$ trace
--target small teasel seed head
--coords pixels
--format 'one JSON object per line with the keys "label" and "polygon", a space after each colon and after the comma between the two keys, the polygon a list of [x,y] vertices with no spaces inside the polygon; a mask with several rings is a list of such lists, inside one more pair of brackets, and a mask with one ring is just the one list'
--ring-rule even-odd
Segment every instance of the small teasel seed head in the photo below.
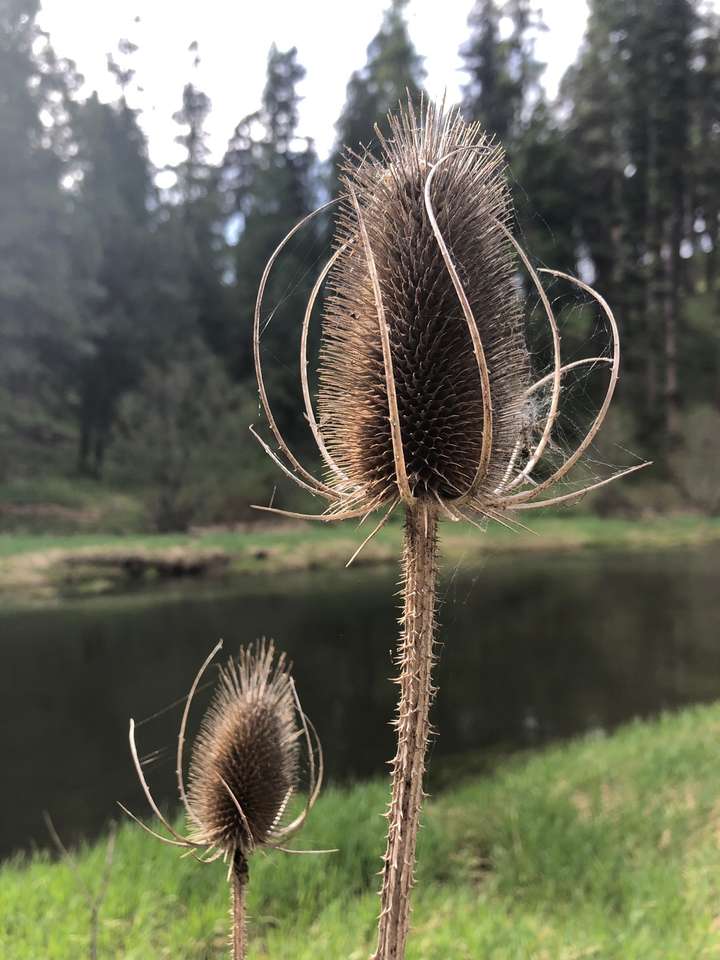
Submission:
{"label": "small teasel seed head", "polygon": [[374,498],[395,487],[396,475],[385,367],[368,251],[362,241],[359,220],[362,216],[375,266],[389,340],[405,466],[412,496],[450,501],[463,497],[472,485],[480,460],[485,426],[482,385],[470,329],[432,227],[425,201],[425,186],[433,166],[440,160],[429,191],[434,213],[474,315],[488,370],[492,413],[492,449],[482,486],[489,494],[500,481],[518,437],[530,374],[530,359],[523,331],[522,310],[516,287],[514,253],[503,228],[509,229],[512,213],[501,147],[486,138],[478,124],[466,124],[454,110],[447,113],[427,104],[418,118],[409,106],[390,119],[392,138],[382,141],[381,157],[348,155],[343,171],[345,190],[337,220],[336,248],[343,248],[329,276],[329,293],[323,318],[318,402],[323,436],[333,459],[351,482]]}
{"label": "small teasel seed head", "polygon": [[295,699],[288,665],[284,655],[276,657],[272,642],[261,641],[247,648],[221,668],[218,686],[194,742],[189,775],[188,801],[194,841],[246,857],[254,848],[271,842],[292,793],[297,788],[299,779],[301,730],[298,724]]}

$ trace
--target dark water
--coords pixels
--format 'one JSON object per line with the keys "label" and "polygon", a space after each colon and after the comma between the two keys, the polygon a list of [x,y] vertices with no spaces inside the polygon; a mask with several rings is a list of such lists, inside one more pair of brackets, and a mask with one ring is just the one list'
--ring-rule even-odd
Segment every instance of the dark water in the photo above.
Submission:
{"label": "dark water", "polygon": [[[320,732],[331,779],[360,778],[382,773],[393,749],[389,722],[394,706],[391,652],[396,632],[395,569],[362,570],[246,579],[243,583],[188,585],[179,590],[72,602],[55,608],[0,612],[0,752],[3,774],[0,795],[0,854],[47,842],[41,811],[50,811],[62,835],[70,841],[95,833],[116,811],[114,800],[122,800],[145,813],[127,750],[127,718],[144,719],[184,695],[200,663],[220,636],[226,639],[226,652],[259,635],[274,636],[295,662],[295,677],[305,708]],[[462,753],[527,746],[720,695],[720,548],[652,553],[587,552],[563,555],[523,555],[491,560],[481,569],[455,571],[444,579],[440,612],[442,649],[437,675],[441,690],[432,715],[440,736],[433,748],[433,769]],[[140,753],[166,748],[160,760],[147,768],[159,797],[173,799],[173,751],[178,709],[139,727]],[[195,716],[201,714],[207,693],[198,698]]]}

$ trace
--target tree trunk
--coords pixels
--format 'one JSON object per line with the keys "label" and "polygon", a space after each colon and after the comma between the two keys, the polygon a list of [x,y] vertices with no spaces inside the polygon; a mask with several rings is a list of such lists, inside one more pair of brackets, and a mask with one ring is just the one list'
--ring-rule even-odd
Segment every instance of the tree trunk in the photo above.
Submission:
{"label": "tree trunk", "polygon": [[673,208],[669,224],[667,249],[667,279],[664,309],[665,406],[665,424],[668,447],[670,453],[679,440],[680,430],[680,391],[678,361],[678,337],[681,321],[682,260],[680,254],[680,246],[682,239],[682,193],[678,190],[673,199]]}
{"label": "tree trunk", "polygon": [[81,414],[79,430],[78,446],[76,468],[78,473],[82,476],[87,476],[89,472],[88,460],[90,452],[91,442],[91,433],[90,426],[84,414]]}
{"label": "tree trunk", "polygon": [[93,449],[93,476],[97,479],[101,479],[103,470],[106,445],[106,440],[107,434],[106,429],[104,425],[96,427]]}

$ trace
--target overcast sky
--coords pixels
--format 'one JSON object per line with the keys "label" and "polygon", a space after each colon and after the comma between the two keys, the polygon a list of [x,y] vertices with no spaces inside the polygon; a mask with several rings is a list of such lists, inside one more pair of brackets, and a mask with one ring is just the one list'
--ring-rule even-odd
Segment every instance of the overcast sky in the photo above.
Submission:
{"label": "overcast sky", "polygon": [[[149,139],[151,158],[158,167],[178,160],[172,114],[179,108],[183,84],[190,78],[212,98],[213,110],[208,125],[214,157],[220,157],[237,121],[257,108],[262,90],[268,49],[273,41],[282,49],[294,45],[308,74],[298,91],[303,97],[300,135],[314,136],[320,157],[328,155],[334,138],[333,125],[341,111],[350,72],[364,64],[367,46],[377,31],[387,0],[251,0],[96,0],[44,0],[40,23],[49,32],[57,54],[73,59],[86,80],[87,92],[97,89],[102,99],[114,99],[118,92],[106,69],[106,53],[115,50],[119,38],[127,37],[140,47],[133,59],[137,84],[144,89],[128,95],[132,105],[142,109],[142,125]],[[412,38],[426,62],[428,91],[434,98],[447,90],[450,100],[455,99],[463,79],[457,49],[467,34],[466,21],[473,0],[411,0],[407,13]],[[574,59],[583,34],[587,12],[586,0],[546,0],[541,4],[548,30],[537,43],[538,56],[547,63],[545,84],[553,95],[564,71]],[[195,71],[188,47],[194,39],[199,43],[201,63]]]}

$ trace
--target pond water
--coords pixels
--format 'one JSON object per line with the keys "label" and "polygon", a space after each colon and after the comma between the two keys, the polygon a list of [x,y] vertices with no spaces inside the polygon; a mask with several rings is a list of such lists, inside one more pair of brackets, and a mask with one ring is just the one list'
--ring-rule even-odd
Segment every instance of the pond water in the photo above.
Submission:
{"label": "pond water", "polygon": [[[219,637],[226,639],[225,655],[256,636],[273,636],[294,661],[297,690],[323,741],[329,778],[340,781],[383,774],[394,747],[389,723],[394,707],[392,650],[396,633],[396,572],[393,567],[251,578],[141,591],[122,596],[68,601],[58,607],[0,611],[0,749],[3,789],[0,793],[0,855],[48,842],[41,812],[49,810],[62,837],[70,842],[98,832],[117,812],[116,799],[146,815],[127,749],[128,717],[144,721],[185,695],[197,668]],[[630,718],[720,696],[720,547],[662,552],[583,552],[568,554],[523,554],[489,559],[482,568],[448,570],[441,587],[439,693],[432,715],[439,736],[432,747],[431,772],[462,769],[482,756],[615,725]],[[173,802],[174,741],[180,708],[176,706],[138,727],[141,755],[162,751],[146,771],[159,798]],[[199,695],[193,715],[197,721],[210,694]]]}

